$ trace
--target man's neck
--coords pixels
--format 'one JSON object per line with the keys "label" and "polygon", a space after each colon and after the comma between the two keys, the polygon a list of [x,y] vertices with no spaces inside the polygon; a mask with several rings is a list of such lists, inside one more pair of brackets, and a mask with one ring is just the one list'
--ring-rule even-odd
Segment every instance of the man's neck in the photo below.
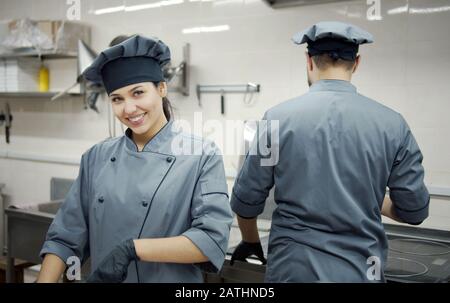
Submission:
{"label": "man's neck", "polygon": [[329,69],[325,71],[321,71],[318,75],[317,80],[341,80],[350,82],[352,77],[352,73],[348,71],[346,71],[339,69]]}

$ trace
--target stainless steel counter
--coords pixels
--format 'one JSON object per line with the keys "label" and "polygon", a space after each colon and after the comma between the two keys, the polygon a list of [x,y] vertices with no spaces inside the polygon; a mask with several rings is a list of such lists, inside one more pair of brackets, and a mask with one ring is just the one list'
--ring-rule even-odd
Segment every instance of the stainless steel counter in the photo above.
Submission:
{"label": "stainless steel counter", "polygon": [[[386,278],[388,282],[394,282],[407,283],[416,282],[433,283],[450,282],[450,231],[437,230],[399,225],[384,224],[389,243],[389,247],[387,265],[385,271]],[[248,258],[251,263],[236,262],[232,267],[230,264],[231,255],[234,250],[235,246],[230,242],[227,258],[219,277],[215,277],[215,282],[247,282],[258,283],[264,281],[265,266],[260,264],[256,259]],[[268,234],[261,237],[263,249],[267,256],[268,238]]]}
{"label": "stainless steel counter", "polygon": [[[393,240],[398,247],[398,239],[405,239],[424,240],[426,244],[414,242],[414,249],[418,249],[418,244],[423,249],[428,249],[430,242],[440,242],[439,253],[433,252],[427,254],[404,253],[400,251],[389,251],[389,256],[398,260],[411,259],[415,264],[422,263],[428,268],[427,272],[421,275],[409,273],[402,268],[400,274],[388,277],[388,281],[401,282],[439,282],[450,281],[450,252],[445,251],[450,245],[450,232],[413,227],[385,224],[385,229],[390,241]],[[8,257],[7,281],[13,281],[13,273],[12,266],[15,257],[38,264],[40,263],[39,252],[44,242],[47,231],[62,200],[38,205],[36,209],[18,209],[10,208],[6,209],[8,237]],[[236,262],[232,267],[229,262],[234,248],[241,240],[240,232],[235,220],[230,231],[229,248],[223,268],[219,274],[205,274],[206,282],[252,282],[256,283],[264,281],[265,267],[255,259],[249,259],[250,263]],[[257,220],[264,251],[267,256],[268,239],[271,221],[267,220]],[[400,249],[408,249],[408,243],[401,243]],[[404,267],[403,263],[399,266]]]}

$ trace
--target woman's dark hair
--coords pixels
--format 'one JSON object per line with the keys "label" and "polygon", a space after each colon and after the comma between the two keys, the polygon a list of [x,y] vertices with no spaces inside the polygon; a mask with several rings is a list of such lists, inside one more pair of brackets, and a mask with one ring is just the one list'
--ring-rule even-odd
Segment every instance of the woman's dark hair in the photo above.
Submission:
{"label": "woman's dark hair", "polygon": [[120,35],[113,38],[113,40],[109,43],[109,47],[115,46],[115,45],[119,44],[124,41],[131,37],[131,36],[124,35]]}
{"label": "woman's dark hair", "polygon": [[162,99],[163,104],[163,108],[164,114],[166,118],[168,121],[172,118],[173,114],[173,108],[170,102],[167,97],[163,97],[163,101]]}
{"label": "woman's dark hair", "polygon": [[[162,100],[163,111],[165,116],[168,121],[172,118],[173,114],[173,108],[168,98],[167,97],[163,97]],[[161,83],[159,82],[152,82],[155,86],[156,88]]]}

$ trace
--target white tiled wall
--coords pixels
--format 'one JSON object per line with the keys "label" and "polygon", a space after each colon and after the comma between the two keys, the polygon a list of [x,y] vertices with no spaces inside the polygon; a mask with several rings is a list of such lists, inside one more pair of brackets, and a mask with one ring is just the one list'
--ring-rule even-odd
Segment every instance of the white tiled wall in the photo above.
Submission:
{"label": "white tiled wall", "polygon": [[[376,38],[374,44],[361,47],[362,65],[353,80],[360,92],[402,113],[411,125],[425,156],[426,180],[428,185],[450,187],[450,75],[450,42],[448,38],[450,29],[450,0],[381,0],[381,21],[366,20],[367,1],[353,1],[275,10],[269,7],[261,0],[219,0],[206,2],[185,0],[182,4],[127,13],[121,12],[96,16],[88,12],[101,8],[155,2],[155,0],[81,0],[81,21],[92,25],[92,47],[98,51],[104,49],[115,35],[139,33],[159,37],[171,47],[174,64],[179,63],[182,58],[182,47],[186,42],[191,44],[191,94],[188,98],[177,94],[169,96],[176,109],[176,117],[193,121],[193,111],[203,111],[203,119],[259,119],[266,109],[278,103],[307,91],[303,47],[294,46],[289,39],[296,32],[320,20],[338,20],[356,24],[372,32]],[[86,148],[108,136],[108,101],[99,100],[100,115],[84,108],[80,99],[69,99],[52,102],[43,100],[9,100],[14,114],[11,143],[8,147],[0,136],[0,151],[61,155],[76,160]],[[7,183],[6,192],[15,204],[49,200],[49,181],[51,177],[76,177],[77,166],[32,162],[0,158],[0,183]],[[67,5],[65,0],[0,0],[0,20],[25,17],[36,19],[60,19],[66,16]],[[261,92],[255,96],[255,103],[253,107],[243,106],[243,95],[226,95],[226,116],[220,116],[220,100],[218,95],[202,95],[203,108],[198,107],[195,91],[195,84],[241,84],[253,82],[261,84]],[[60,89],[71,84],[75,76],[75,60],[49,61],[52,91]],[[450,229],[450,201],[433,199],[430,216],[423,226]],[[215,25],[230,25],[229,31],[215,33],[181,34],[184,28]],[[411,13],[389,14],[390,10],[408,5]],[[226,167],[231,168],[237,165],[237,157],[226,157]],[[4,105],[5,99],[1,99],[0,108]],[[121,131],[117,124],[117,135]]]}

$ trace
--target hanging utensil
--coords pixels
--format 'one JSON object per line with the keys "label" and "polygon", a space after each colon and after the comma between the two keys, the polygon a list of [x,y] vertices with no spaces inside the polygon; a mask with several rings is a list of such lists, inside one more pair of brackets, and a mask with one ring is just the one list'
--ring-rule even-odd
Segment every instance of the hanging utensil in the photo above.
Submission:
{"label": "hanging utensil", "polygon": [[224,115],[225,113],[225,94],[223,90],[221,92],[221,114]]}
{"label": "hanging utensil", "polygon": [[12,115],[10,109],[9,103],[6,103],[5,110],[5,112],[1,111],[0,114],[0,127],[4,122],[5,124],[5,135],[6,143],[9,144],[10,142],[10,129],[12,125],[13,116]]}
{"label": "hanging utensil", "polygon": [[[225,115],[225,94],[229,94],[244,93],[244,102],[247,106],[252,104],[252,99],[254,94],[260,92],[260,84],[248,83],[243,85],[196,85],[196,93],[199,105],[201,108],[202,104],[201,99],[201,95],[205,93],[220,93],[221,97],[221,113]],[[250,98],[251,99],[247,100],[247,94],[250,94]]]}

